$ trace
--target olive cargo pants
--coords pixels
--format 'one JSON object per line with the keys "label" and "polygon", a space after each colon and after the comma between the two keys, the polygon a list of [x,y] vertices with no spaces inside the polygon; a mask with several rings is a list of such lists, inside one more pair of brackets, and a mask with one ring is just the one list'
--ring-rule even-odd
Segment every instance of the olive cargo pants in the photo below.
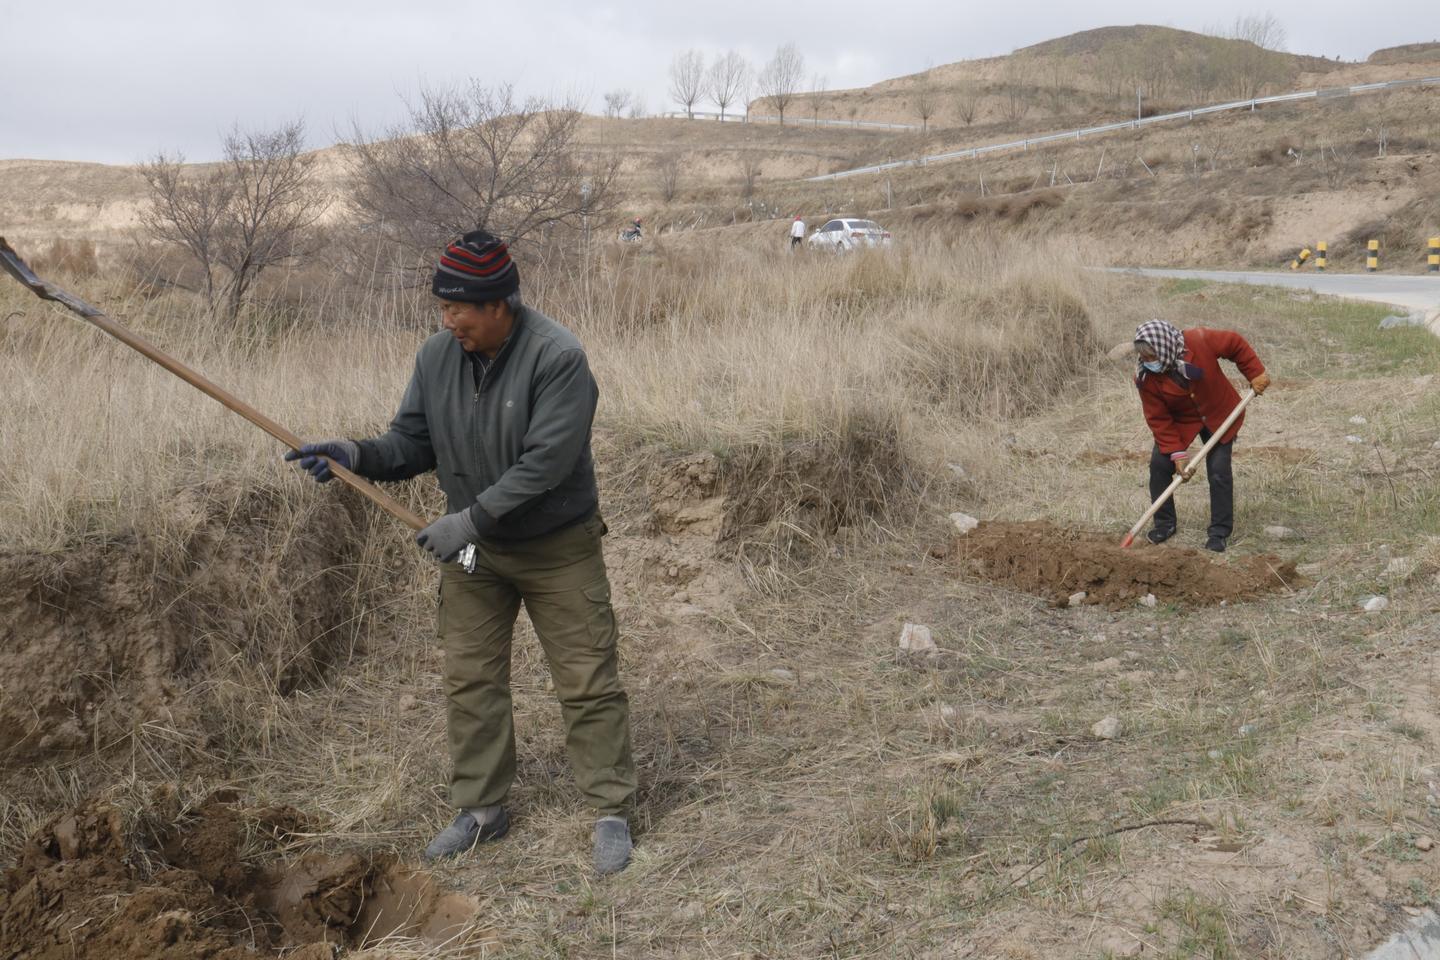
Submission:
{"label": "olive cargo pants", "polygon": [[546,656],[567,731],[567,748],[577,785],[600,815],[627,815],[637,786],[631,751],[627,696],[618,679],[617,629],[601,546],[606,527],[596,514],[585,521],[528,541],[478,544],[476,570],[469,575],[456,563],[442,565],[437,632],[445,657],[444,684],[448,700],[447,731],[453,769],[449,799],[458,809],[503,803],[516,773],[516,756],[510,687],[513,628],[522,600]]}

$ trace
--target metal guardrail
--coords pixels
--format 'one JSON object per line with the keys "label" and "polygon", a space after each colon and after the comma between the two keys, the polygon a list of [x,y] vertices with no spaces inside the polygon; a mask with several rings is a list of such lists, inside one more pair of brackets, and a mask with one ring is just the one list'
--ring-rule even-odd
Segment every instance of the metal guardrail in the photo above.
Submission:
{"label": "metal guardrail", "polygon": [[804,182],[820,182],[908,167],[920,166],[959,159],[972,159],[987,154],[1017,150],[1024,151],[1035,145],[1072,140],[1077,141],[1087,136],[1131,129],[1177,120],[1192,120],[1198,116],[1240,109],[1254,110],[1258,105],[1273,104],[1360,94],[1413,86],[1440,84],[1440,76],[1364,84],[1291,93],[1229,102],[1058,133],[1044,135],[1003,143],[978,146],[907,160],[895,161],[806,178]]}
{"label": "metal guardrail", "polygon": [[[825,119],[806,118],[797,116],[789,122],[797,126],[835,126],[839,127],[917,131],[921,129],[921,125],[878,121]],[[766,115],[749,115],[728,113],[722,118],[717,112],[697,111],[669,111],[659,115],[665,118],[691,119],[696,118],[711,119],[724,122],[751,123],[780,123],[778,116]]]}

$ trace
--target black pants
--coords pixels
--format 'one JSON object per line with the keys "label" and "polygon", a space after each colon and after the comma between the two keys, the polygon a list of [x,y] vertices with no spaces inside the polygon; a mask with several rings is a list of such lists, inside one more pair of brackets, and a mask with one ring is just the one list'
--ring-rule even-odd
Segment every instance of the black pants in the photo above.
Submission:
{"label": "black pants", "polygon": [[[1215,445],[1206,456],[1206,472],[1210,494],[1210,525],[1207,532],[1210,537],[1229,538],[1233,529],[1233,507],[1232,442]],[[1152,449],[1149,486],[1152,501],[1162,493],[1174,478],[1173,461],[1156,446]],[[1153,519],[1154,529],[1173,531],[1178,523],[1173,497],[1158,510]],[[1203,442],[1209,440],[1212,434],[1208,429],[1201,429],[1200,436]]]}

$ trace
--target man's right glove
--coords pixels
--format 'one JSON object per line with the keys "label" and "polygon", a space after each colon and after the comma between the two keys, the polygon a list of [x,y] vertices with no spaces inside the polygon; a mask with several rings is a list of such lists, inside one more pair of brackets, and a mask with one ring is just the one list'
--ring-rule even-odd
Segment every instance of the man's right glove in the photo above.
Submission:
{"label": "man's right glove", "polygon": [[359,462],[359,448],[356,442],[346,439],[333,439],[316,443],[306,444],[298,450],[287,451],[284,455],[284,460],[289,461],[299,460],[299,466],[310,473],[317,482],[324,483],[334,478],[329,462],[321,457],[328,457],[344,468],[354,471]]}
{"label": "man's right glove", "polygon": [[1257,396],[1262,395],[1271,383],[1271,378],[1268,373],[1263,372],[1250,382],[1251,387]]}

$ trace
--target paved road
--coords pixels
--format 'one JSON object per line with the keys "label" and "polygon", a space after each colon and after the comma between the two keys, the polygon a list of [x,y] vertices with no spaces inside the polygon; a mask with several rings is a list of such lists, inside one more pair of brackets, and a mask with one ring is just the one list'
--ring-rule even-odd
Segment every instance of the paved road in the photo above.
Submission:
{"label": "paved road", "polygon": [[1352,274],[1318,273],[1313,271],[1255,272],[1130,268],[1114,268],[1114,272],[1131,273],[1145,276],[1184,279],[1188,278],[1218,282],[1281,286],[1312,291],[1316,293],[1396,305],[1412,311],[1421,311],[1427,314],[1440,308],[1440,275],[1414,276],[1375,274]]}

